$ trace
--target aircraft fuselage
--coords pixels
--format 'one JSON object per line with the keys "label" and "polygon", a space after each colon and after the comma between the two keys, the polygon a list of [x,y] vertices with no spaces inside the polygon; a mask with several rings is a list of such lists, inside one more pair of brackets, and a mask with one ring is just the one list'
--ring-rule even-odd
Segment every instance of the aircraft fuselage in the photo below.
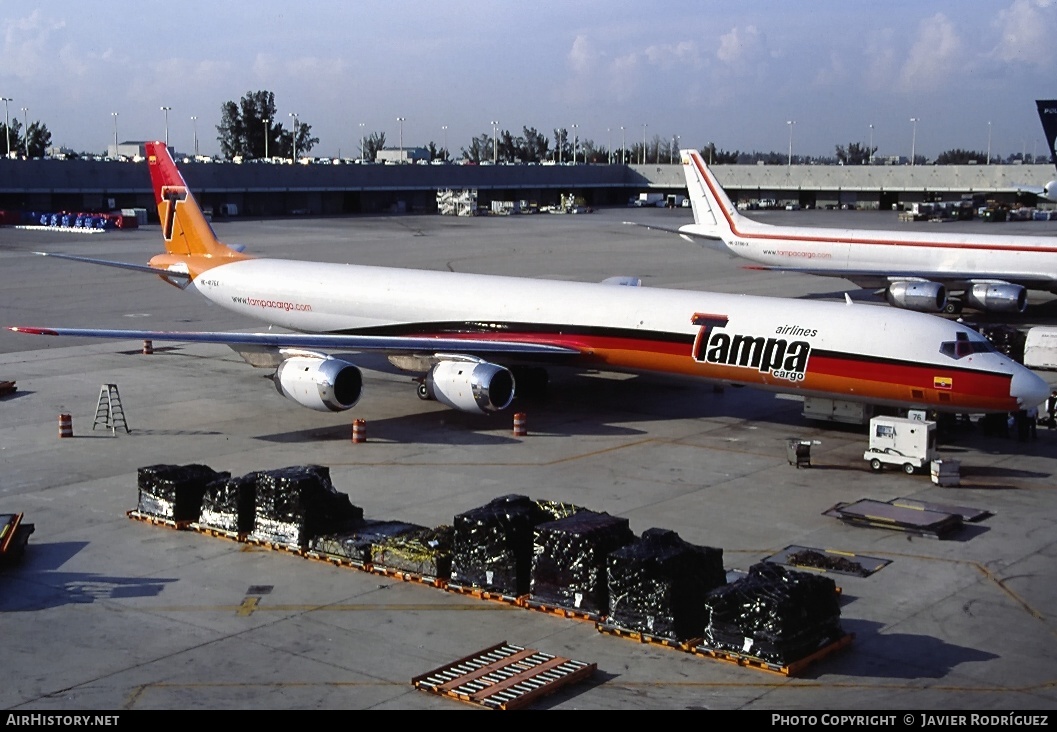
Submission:
{"label": "aircraft fuselage", "polygon": [[[512,340],[558,345],[579,351],[574,363],[587,367],[626,371],[649,371],[719,380],[808,396],[844,393],[849,398],[899,406],[912,402],[952,411],[979,408],[980,390],[993,394],[988,403],[996,409],[1017,408],[1010,396],[1010,378],[1017,365],[988,346],[982,336],[970,329],[924,314],[864,304],[847,305],[854,318],[834,320],[832,303],[551,280],[270,259],[246,259],[213,267],[193,280],[194,288],[217,305],[267,323],[300,332]],[[977,345],[976,352],[959,358],[942,353],[942,343],[951,341],[955,333]]]}

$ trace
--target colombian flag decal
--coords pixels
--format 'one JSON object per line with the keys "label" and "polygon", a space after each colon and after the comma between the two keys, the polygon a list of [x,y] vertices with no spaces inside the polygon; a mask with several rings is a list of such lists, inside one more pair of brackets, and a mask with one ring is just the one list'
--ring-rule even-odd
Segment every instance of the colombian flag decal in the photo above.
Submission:
{"label": "colombian flag decal", "polygon": [[934,388],[944,390],[952,390],[952,378],[948,377],[934,377]]}

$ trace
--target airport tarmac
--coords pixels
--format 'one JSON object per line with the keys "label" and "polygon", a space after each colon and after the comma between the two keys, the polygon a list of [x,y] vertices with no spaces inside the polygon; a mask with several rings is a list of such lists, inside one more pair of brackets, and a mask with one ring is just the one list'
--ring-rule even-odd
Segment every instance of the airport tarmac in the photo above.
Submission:
{"label": "airport tarmac", "polygon": [[[1057,709],[1056,431],[1040,429],[1035,442],[987,436],[971,430],[942,436],[941,457],[961,462],[960,486],[939,487],[926,474],[872,473],[863,459],[866,429],[805,421],[800,402],[757,391],[659,379],[555,373],[545,401],[520,401],[500,416],[473,416],[417,399],[410,376],[369,371],[364,397],[351,412],[321,415],[281,398],[264,371],[252,369],[226,347],[155,342],[148,356],[141,343],[36,337],[0,331],[0,380],[16,381],[17,392],[0,398],[0,513],[22,513],[34,529],[21,562],[0,570],[1,707],[11,712],[201,709],[478,709],[473,704],[415,689],[413,677],[502,642],[597,665],[590,678],[533,702],[535,709],[911,710],[1003,713]],[[369,517],[438,526],[501,495],[565,502],[628,519],[634,533],[663,527],[691,543],[723,549],[724,567],[737,572],[796,546],[856,555],[881,566],[867,576],[826,572],[840,588],[841,626],[853,642],[789,676],[598,631],[594,623],[309,559],[295,554],[132,519],[140,466],[197,463],[236,475],[294,465],[329,466],[334,485]],[[745,270],[737,260],[668,235],[622,224],[628,218],[672,225],[690,222],[690,209],[603,209],[590,214],[463,218],[412,216],[223,221],[213,225],[221,239],[261,254],[305,259],[594,281],[617,275],[640,275],[645,285],[777,296],[843,298],[843,280]],[[159,227],[92,235],[0,228],[1,325],[232,330],[258,327],[150,276],[32,255],[46,250],[142,263],[161,248]],[[845,523],[826,511],[862,499],[885,502],[901,499],[957,508],[984,516],[944,539]],[[820,225],[901,226],[894,212],[767,212]],[[92,429],[100,388],[117,384],[130,432]],[[1057,233],[1057,221],[1014,224],[960,223],[975,230]],[[786,458],[790,438],[813,440],[810,467],[796,468]],[[1026,320],[1055,324],[1052,308],[1039,304]],[[367,442],[351,442],[350,424],[363,418]],[[526,414],[526,436],[512,434],[513,412]],[[59,414],[72,417],[72,437],[59,438]]]}

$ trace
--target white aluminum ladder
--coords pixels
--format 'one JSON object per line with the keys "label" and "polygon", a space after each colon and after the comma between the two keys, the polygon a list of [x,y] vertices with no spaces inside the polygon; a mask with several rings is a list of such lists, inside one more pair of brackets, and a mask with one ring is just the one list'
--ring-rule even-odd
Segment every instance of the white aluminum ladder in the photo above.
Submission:
{"label": "white aluminum ladder", "polygon": [[116,436],[116,430],[120,425],[128,434],[130,431],[123,410],[117,385],[112,383],[102,385],[99,394],[93,427],[93,431],[101,424],[112,431],[112,435]]}

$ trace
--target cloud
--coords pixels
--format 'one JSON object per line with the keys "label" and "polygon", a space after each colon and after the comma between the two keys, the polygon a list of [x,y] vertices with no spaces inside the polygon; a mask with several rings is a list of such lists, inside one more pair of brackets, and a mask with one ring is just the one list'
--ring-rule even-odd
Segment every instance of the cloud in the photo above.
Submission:
{"label": "cloud", "polygon": [[158,61],[152,65],[156,78],[167,79],[184,79],[192,81],[185,87],[192,89],[208,86],[213,86],[216,82],[228,78],[232,72],[231,64],[210,59],[192,60],[181,58],[171,58]]}
{"label": "cloud", "polygon": [[761,36],[756,26],[750,25],[743,29],[735,28],[720,37],[720,44],[715,56],[721,61],[729,65],[752,63],[759,54],[763,46]]}
{"label": "cloud", "polygon": [[643,88],[641,83],[655,72],[695,68],[701,65],[701,58],[696,45],[691,41],[682,41],[666,44],[654,44],[641,48],[637,48],[609,59],[606,53],[597,50],[592,40],[581,33],[575,37],[567,57],[567,67],[569,74],[563,89],[563,95],[566,100],[582,101],[604,95],[610,100],[623,101],[634,97]]}
{"label": "cloud", "polygon": [[867,61],[863,79],[866,87],[871,91],[886,90],[890,87],[891,79],[896,75],[898,66],[897,55],[894,46],[894,31],[890,29],[884,29],[871,35],[866,45],[865,54]]}
{"label": "cloud", "polygon": [[[0,78],[13,78],[33,84],[34,88],[45,89],[54,86],[66,86],[71,100],[82,96],[76,88],[80,81],[101,78],[113,78],[115,74],[125,74],[130,61],[108,47],[100,51],[86,52],[74,42],[63,40],[77,35],[64,19],[44,16],[38,9],[28,15],[4,21],[2,28],[2,45],[0,49]],[[90,93],[99,93],[94,87]]]}
{"label": "cloud", "polygon": [[581,34],[576,36],[574,40],[568,56],[569,67],[572,72],[579,75],[590,73],[595,67],[598,57],[598,53],[593,49],[591,44],[587,37]]}
{"label": "cloud", "polygon": [[1000,36],[996,46],[990,55],[992,59],[1002,62],[1033,65],[1042,70],[1047,70],[1053,67],[1055,59],[1053,40],[1057,24],[1054,17],[1055,0],[1015,0],[1009,8],[998,13],[993,23]]}
{"label": "cloud", "polygon": [[26,16],[7,21],[3,25],[3,45],[0,51],[0,78],[11,76],[24,80],[28,80],[47,73],[54,65],[55,52],[51,43],[53,33],[62,31],[65,27],[65,21],[49,21],[38,9]]}
{"label": "cloud", "polygon": [[901,91],[916,92],[924,92],[943,88],[953,75],[957,74],[965,64],[963,51],[964,45],[950,20],[941,12],[923,20],[919,24],[917,36],[900,71],[898,84]]}
{"label": "cloud", "polygon": [[848,72],[842,57],[835,51],[830,53],[829,58],[829,65],[820,67],[815,74],[813,81],[813,86],[823,88],[829,87],[848,78]]}
{"label": "cloud", "polygon": [[[358,75],[354,73],[349,62],[340,57],[326,58],[307,56],[284,58],[259,52],[254,59],[250,69],[244,72],[239,83],[247,89],[266,89],[272,91],[286,103],[303,104],[304,100],[333,98],[337,106],[350,87],[357,84]],[[378,83],[394,83],[392,79],[381,79]]]}
{"label": "cloud", "polygon": [[349,64],[341,58],[333,58],[327,59],[315,57],[301,57],[290,60],[284,67],[287,74],[306,83],[327,86],[345,77],[349,70]]}
{"label": "cloud", "polygon": [[664,69],[670,69],[682,66],[695,67],[701,65],[701,59],[696,46],[692,41],[684,41],[674,44],[665,44],[648,46],[644,51],[643,55],[649,65]]}
{"label": "cloud", "polygon": [[589,38],[583,34],[577,34],[573,40],[566,56],[566,73],[563,83],[558,86],[558,98],[566,105],[588,102],[598,94],[599,80],[598,66],[600,55]]}

